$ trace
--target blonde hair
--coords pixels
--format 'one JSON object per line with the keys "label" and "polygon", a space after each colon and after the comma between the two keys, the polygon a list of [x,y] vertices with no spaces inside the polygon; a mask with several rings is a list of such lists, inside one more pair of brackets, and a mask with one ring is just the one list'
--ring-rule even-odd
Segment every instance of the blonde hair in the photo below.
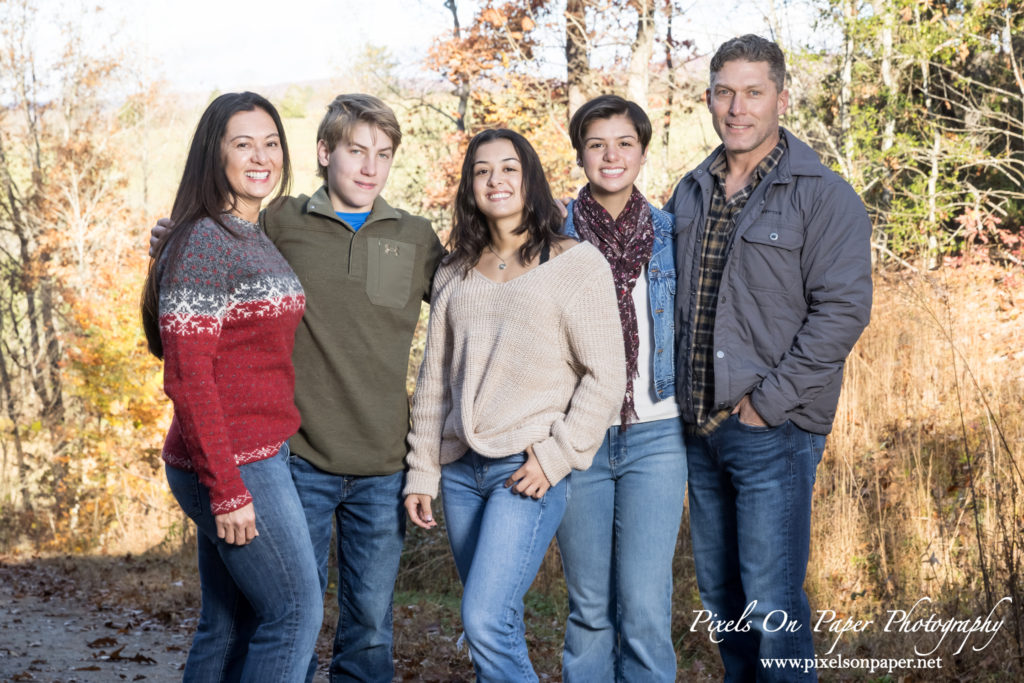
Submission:
{"label": "blonde hair", "polygon": [[[402,135],[398,121],[392,109],[380,99],[370,95],[357,93],[338,95],[328,106],[327,111],[319,125],[316,140],[325,142],[329,151],[333,151],[338,144],[349,141],[354,127],[359,123],[366,123],[381,130],[390,140],[395,151],[399,147]],[[318,172],[322,179],[327,180],[327,167],[319,165]]]}

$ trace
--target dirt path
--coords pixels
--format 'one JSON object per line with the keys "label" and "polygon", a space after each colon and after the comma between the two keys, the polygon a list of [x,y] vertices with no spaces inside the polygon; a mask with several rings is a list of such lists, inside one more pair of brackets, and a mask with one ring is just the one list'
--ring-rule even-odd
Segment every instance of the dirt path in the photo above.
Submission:
{"label": "dirt path", "polygon": [[[194,561],[189,552],[178,555],[22,558],[0,557],[0,681],[35,681],[70,683],[108,683],[112,681],[145,681],[149,683],[179,683],[198,615],[198,589]],[[436,683],[464,683],[473,677],[464,653],[455,652],[455,634],[439,622],[453,618],[440,606],[425,604],[395,606],[397,681],[420,681]],[[324,683],[337,613],[332,594],[318,645],[322,665],[314,682]]]}
{"label": "dirt path", "polygon": [[109,682],[118,680],[168,683],[180,681],[191,633],[188,628],[169,628],[139,610],[123,609],[98,610],[95,606],[61,597],[41,597],[20,592],[6,580],[0,580],[0,680],[15,681]]}
{"label": "dirt path", "polygon": [[[142,556],[0,557],[0,682],[31,681],[70,683],[109,683],[113,681],[179,682],[198,616],[198,580],[191,552],[161,554],[156,552]],[[405,597],[394,605],[396,681],[432,683],[466,683],[474,678],[465,652],[456,650],[458,601]],[[542,681],[560,682],[558,659],[561,648],[560,618],[529,612],[532,653]],[[331,589],[325,605],[325,620],[317,646],[321,664],[314,683],[325,683],[337,614],[336,599]]]}

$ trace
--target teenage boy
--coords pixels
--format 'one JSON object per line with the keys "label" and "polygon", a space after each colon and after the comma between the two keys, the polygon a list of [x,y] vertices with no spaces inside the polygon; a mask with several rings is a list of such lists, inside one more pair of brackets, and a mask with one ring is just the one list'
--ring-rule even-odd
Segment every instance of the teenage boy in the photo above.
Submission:
{"label": "teenage boy", "polygon": [[[803,585],[808,559],[812,491],[817,467],[835,415],[845,359],[867,323],[871,305],[870,222],[860,198],[844,180],[821,164],[813,150],[778,124],[788,105],[784,56],[777,44],[750,34],[723,43],[711,61],[707,102],[721,146],[681,180],[666,208],[675,215],[677,279],[676,304],[677,335],[676,392],[686,427],[690,522],[697,579],[705,611],[697,619],[736,626],[715,633],[728,681],[815,680],[814,655],[809,606]],[[799,662],[799,667],[764,668],[764,660]]]}
{"label": "teenage boy", "polygon": [[[312,196],[291,197],[266,209],[261,216],[262,227],[298,275],[306,295],[306,311],[296,335],[293,359],[296,377],[295,400],[302,418],[301,430],[290,440],[292,476],[304,509],[318,565],[321,588],[325,592],[332,519],[337,523],[338,592],[339,615],[330,668],[330,681],[392,681],[392,601],[405,530],[402,490],[409,418],[406,378],[410,345],[423,300],[429,301],[432,278],[444,251],[428,221],[393,208],[380,196],[402,136],[393,111],[376,97],[348,93],[334,98],[317,132],[317,160],[324,183]],[[314,658],[306,679],[311,682],[317,665]]]}

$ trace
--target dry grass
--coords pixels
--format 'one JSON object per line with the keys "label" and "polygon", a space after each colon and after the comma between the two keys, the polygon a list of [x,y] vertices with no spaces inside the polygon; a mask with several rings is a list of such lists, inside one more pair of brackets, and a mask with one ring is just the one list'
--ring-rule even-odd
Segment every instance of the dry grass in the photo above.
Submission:
{"label": "dry grass", "polygon": [[[1013,604],[1000,606],[992,619],[1007,619],[991,645],[976,653],[989,636],[973,636],[961,653],[954,655],[964,637],[948,638],[935,653],[943,655],[943,676],[985,673],[994,676],[1021,675],[1020,591],[1022,463],[1024,456],[1024,320],[1021,316],[1023,273],[982,265],[920,275],[877,275],[873,321],[850,358],[837,421],[818,475],[808,590],[815,609],[830,609],[855,619],[875,619],[875,623],[860,634],[847,634],[835,651],[848,655],[911,657],[915,644],[928,651],[938,639],[935,635],[885,633],[890,610],[908,610],[923,596],[933,601],[919,607],[916,616],[965,619],[986,615],[1003,596],[1012,596]],[[827,632],[820,642],[819,654],[832,646]]]}

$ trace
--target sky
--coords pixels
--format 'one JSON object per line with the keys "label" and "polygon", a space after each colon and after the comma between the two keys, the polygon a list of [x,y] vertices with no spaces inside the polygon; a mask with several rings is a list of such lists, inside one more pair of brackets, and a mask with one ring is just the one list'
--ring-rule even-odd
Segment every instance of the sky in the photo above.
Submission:
{"label": "sky", "polygon": [[[140,2],[136,0],[108,0],[104,3],[110,13],[122,17],[154,76],[162,76],[176,88],[204,90],[227,90],[249,85],[326,79],[338,74],[359,55],[366,44],[388,46],[403,63],[425,55],[433,37],[451,28],[451,16],[441,0],[249,0],[243,3],[229,0],[188,0]],[[467,11],[464,22],[472,17]]]}
{"label": "sky", "polygon": [[[165,80],[175,89],[189,91],[231,90],[336,77],[361,54],[367,44],[387,47],[407,74],[415,73],[434,38],[451,30],[451,16],[441,0],[107,0],[35,0],[41,15],[82,21],[86,40],[125,48],[146,81]],[[787,18],[789,29],[799,34],[808,32],[804,0],[691,0],[685,15],[675,23],[675,36],[695,39],[700,50],[709,51],[724,39],[745,31],[765,33],[765,16],[773,5]],[[480,0],[457,0],[462,26],[470,24]],[[53,22],[43,22],[43,42],[58,43]],[[97,19],[88,19],[84,7],[103,7]],[[558,49],[551,52],[558,60]]]}

